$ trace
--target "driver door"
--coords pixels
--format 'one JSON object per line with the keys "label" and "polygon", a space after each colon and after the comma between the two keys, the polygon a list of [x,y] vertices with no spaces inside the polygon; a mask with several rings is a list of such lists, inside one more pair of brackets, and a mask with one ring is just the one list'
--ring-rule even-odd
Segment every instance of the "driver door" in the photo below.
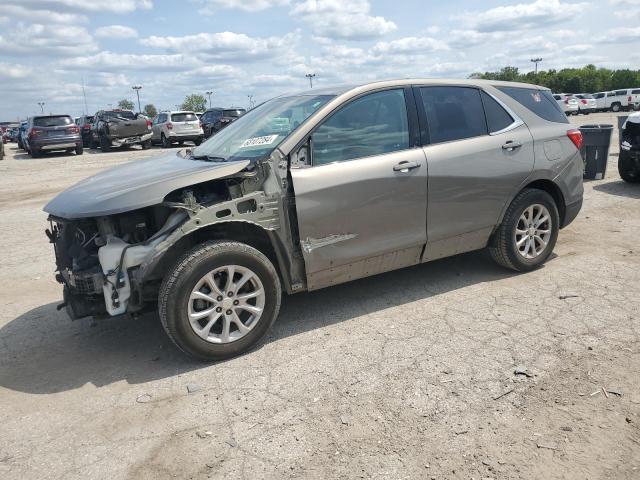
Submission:
{"label": "driver door", "polygon": [[299,232],[306,269],[308,289],[311,290],[419,263],[422,250],[426,242],[427,178],[426,158],[418,140],[417,116],[411,91],[400,88],[366,94],[353,100],[328,117],[311,135],[311,167],[290,169],[294,188]]}

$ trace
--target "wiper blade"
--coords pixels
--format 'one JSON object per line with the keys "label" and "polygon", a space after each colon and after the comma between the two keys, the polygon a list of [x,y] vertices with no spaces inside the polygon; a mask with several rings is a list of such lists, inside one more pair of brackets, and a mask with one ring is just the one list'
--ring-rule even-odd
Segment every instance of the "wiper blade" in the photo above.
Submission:
{"label": "wiper blade", "polygon": [[227,161],[227,159],[223,157],[217,156],[211,156],[207,155],[201,156],[193,156],[192,154],[191,158],[194,160],[201,160],[213,162],[223,162]]}

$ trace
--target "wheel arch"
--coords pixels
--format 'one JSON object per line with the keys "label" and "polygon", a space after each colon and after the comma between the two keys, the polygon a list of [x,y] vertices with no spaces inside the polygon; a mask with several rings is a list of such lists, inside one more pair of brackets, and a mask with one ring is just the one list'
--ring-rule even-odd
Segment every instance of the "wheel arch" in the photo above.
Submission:
{"label": "wheel arch", "polygon": [[145,268],[143,281],[150,279],[161,279],[174,263],[178,261],[185,253],[200,244],[213,240],[236,241],[251,246],[265,255],[274,266],[286,291],[290,292],[291,282],[288,267],[285,262],[284,248],[276,234],[253,222],[244,220],[233,220],[229,221],[218,222],[203,226],[183,236],[173,243]]}

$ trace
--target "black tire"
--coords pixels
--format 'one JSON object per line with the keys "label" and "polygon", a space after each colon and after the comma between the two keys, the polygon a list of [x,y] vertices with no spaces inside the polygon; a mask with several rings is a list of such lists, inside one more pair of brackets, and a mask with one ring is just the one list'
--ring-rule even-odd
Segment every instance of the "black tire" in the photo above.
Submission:
{"label": "black tire", "polygon": [[[493,236],[489,247],[489,251],[494,261],[505,268],[522,272],[534,270],[544,264],[553,251],[557,240],[560,223],[557,205],[552,197],[547,192],[536,189],[525,189],[517,195],[508,208],[502,222]],[[515,231],[520,217],[526,209],[535,204],[545,205],[550,214],[550,223],[551,235],[546,247],[538,256],[532,259],[526,259],[517,251],[515,240]]]}
{"label": "black tire", "polygon": [[105,153],[110,151],[111,149],[111,142],[107,136],[103,135],[100,138],[100,147],[101,151]]}
{"label": "black tire", "polygon": [[171,147],[171,144],[167,139],[164,134],[161,134],[161,144],[162,148],[167,148]]}
{"label": "black tire", "polygon": [[[160,319],[165,330],[174,343],[184,352],[202,361],[215,361],[227,359],[242,354],[257,344],[267,332],[275,320],[279,312],[281,297],[281,287],[278,275],[273,265],[266,256],[254,248],[242,243],[230,241],[212,241],[200,245],[183,255],[167,273],[160,289],[158,303]],[[238,265],[250,269],[261,280],[265,293],[265,303],[263,312],[257,323],[246,335],[229,343],[211,343],[198,336],[192,328],[187,315],[189,297],[194,286],[208,272],[225,265]]]}
{"label": "black tire", "polygon": [[41,152],[37,149],[35,148],[31,148],[29,153],[32,158],[36,158],[41,156]]}
{"label": "black tire", "polygon": [[152,147],[152,143],[150,139],[141,143],[141,146],[143,150],[146,150],[151,148]]}
{"label": "black tire", "polygon": [[625,182],[632,183],[640,183],[640,170],[635,163],[629,156],[627,152],[621,152],[618,161],[618,171],[620,176]]}
{"label": "black tire", "polygon": [[81,144],[76,146],[75,151],[76,155],[83,155],[84,151],[84,147],[83,144]]}
{"label": "black tire", "polygon": [[201,144],[203,140],[202,138],[198,138],[194,140],[194,144],[197,146],[201,145]]}
{"label": "black tire", "polygon": [[611,105],[611,111],[616,113],[621,111],[621,104],[619,103],[615,103]]}
{"label": "black tire", "polygon": [[24,146],[21,139],[18,139],[18,148],[20,149],[24,149]]}

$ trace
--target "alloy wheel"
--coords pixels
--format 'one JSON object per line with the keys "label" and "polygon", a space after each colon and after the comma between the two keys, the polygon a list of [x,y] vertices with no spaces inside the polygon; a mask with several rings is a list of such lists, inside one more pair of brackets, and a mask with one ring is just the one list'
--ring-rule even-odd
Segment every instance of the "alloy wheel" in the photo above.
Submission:
{"label": "alloy wheel", "polygon": [[515,229],[514,240],[516,249],[521,256],[528,260],[534,259],[541,255],[547,247],[551,238],[552,232],[552,227],[551,216],[548,210],[544,205],[539,204],[535,204],[528,207],[522,212]]}

